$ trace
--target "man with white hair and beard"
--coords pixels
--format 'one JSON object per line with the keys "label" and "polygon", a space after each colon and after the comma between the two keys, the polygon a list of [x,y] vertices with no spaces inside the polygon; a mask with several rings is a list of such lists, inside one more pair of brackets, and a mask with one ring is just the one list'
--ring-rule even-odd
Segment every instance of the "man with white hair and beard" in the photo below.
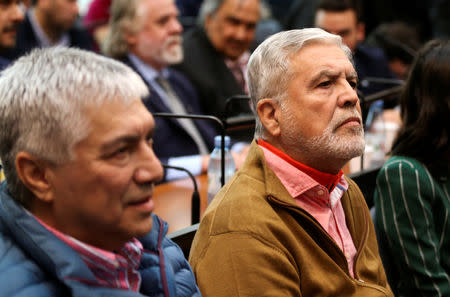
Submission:
{"label": "man with white hair and beard", "polygon": [[250,93],[257,118],[255,137],[244,165],[217,195],[205,213],[193,243],[189,260],[196,276],[200,290],[204,296],[393,296],[388,284],[379,254],[373,225],[363,196],[356,184],[343,175],[341,168],[352,158],[362,154],[365,146],[359,101],[356,91],[358,78],[351,61],[351,53],[339,36],[314,28],[281,32],[270,37],[259,46],[251,56],[248,67]]}
{"label": "man with white hair and beard", "polygon": [[[150,90],[150,98],[145,103],[150,112],[159,112],[201,114],[204,113],[199,104],[197,93],[193,86],[185,76],[168,66],[179,63],[183,60],[182,37],[182,27],[177,18],[179,13],[174,0],[114,0],[111,7],[110,30],[103,46],[103,51],[106,55],[122,61],[130,66],[143,78]],[[216,132],[212,123],[187,119],[170,119],[156,118],[157,132],[154,139],[156,155],[165,163],[175,166],[181,166],[187,168],[194,174],[206,173],[209,158],[208,154],[212,150],[214,136]],[[166,180],[177,178],[179,172],[169,170],[165,175]]]}

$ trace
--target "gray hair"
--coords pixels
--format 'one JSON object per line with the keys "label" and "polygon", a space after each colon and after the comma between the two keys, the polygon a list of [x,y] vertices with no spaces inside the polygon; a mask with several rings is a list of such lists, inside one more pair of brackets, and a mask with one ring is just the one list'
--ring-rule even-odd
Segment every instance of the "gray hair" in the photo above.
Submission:
{"label": "gray hair", "polygon": [[26,206],[32,196],[18,177],[15,166],[15,160],[18,153],[24,151],[51,164],[58,165],[73,159],[73,149],[76,144],[88,136],[90,129],[90,123],[85,114],[86,107],[97,106],[109,101],[117,101],[128,104],[139,98],[148,95],[148,90],[144,82],[132,69],[121,63],[96,54],[78,49],[56,47],[45,49],[36,49],[26,56],[20,58],[11,66],[0,73],[0,156],[2,160],[9,191],[16,200]]}
{"label": "gray hair", "polygon": [[113,0],[111,6],[110,11],[109,30],[101,49],[103,54],[116,59],[124,58],[128,51],[128,45],[124,37],[124,31],[133,32],[137,32],[140,28],[138,10],[138,4],[139,0]]}
{"label": "gray hair", "polygon": [[322,43],[335,44],[341,48],[352,62],[352,55],[350,49],[342,43],[341,37],[327,32],[318,28],[308,28],[296,30],[284,31],[273,35],[260,44],[252,54],[248,63],[248,68],[247,72],[249,81],[249,90],[255,116],[256,120],[255,137],[262,137],[265,131],[257,114],[256,106],[259,100],[266,98],[270,98],[281,102],[285,98],[289,82],[293,79],[296,72],[290,66],[291,58],[301,49],[305,46],[312,43]]}
{"label": "gray hair", "polygon": [[[198,26],[203,27],[206,17],[210,15],[214,15],[220,8],[226,0],[203,0],[203,1],[199,10],[199,13],[196,21]],[[260,0],[260,18],[263,19],[268,18],[271,16],[271,12],[269,7],[265,2],[264,0]]]}

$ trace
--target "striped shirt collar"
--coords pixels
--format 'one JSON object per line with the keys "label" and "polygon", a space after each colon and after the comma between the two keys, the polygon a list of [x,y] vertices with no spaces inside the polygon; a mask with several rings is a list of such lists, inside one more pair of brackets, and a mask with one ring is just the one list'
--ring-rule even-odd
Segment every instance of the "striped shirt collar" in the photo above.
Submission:
{"label": "striped shirt collar", "polygon": [[127,290],[138,292],[141,284],[141,277],[138,269],[141,261],[143,249],[141,242],[134,238],[123,246],[117,253],[104,250],[82,242],[53,228],[35,216],[34,216],[42,225],[57,237],[77,252],[96,278],[98,286],[112,288]]}

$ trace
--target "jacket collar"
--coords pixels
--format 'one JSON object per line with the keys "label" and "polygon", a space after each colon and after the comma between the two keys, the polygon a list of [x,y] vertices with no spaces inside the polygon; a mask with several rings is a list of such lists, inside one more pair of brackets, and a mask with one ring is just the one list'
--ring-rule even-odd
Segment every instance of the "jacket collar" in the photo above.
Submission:
{"label": "jacket collar", "polygon": [[[44,271],[68,286],[72,288],[72,284],[80,282],[88,284],[91,283],[96,283],[96,278],[80,257],[78,253],[58,238],[37,221],[34,217],[14,200],[8,193],[6,182],[3,182],[0,186],[0,231],[7,233],[28,256]],[[143,245],[145,250],[154,253],[158,253],[162,248],[162,241],[167,239],[165,238],[168,228],[168,224],[155,215],[152,215],[153,224],[151,232],[144,237],[139,239]],[[125,292],[122,290],[103,288],[110,292],[110,296],[114,296],[120,291],[121,296],[136,296],[136,292]]]}
{"label": "jacket collar", "polygon": [[49,231],[43,226],[8,194],[7,190],[6,181],[0,187],[0,219],[11,236],[25,252],[29,251],[29,255],[39,266],[49,273],[61,280],[68,278],[77,278],[81,277],[84,279],[95,281],[95,277],[76,252]]}
{"label": "jacket collar", "polygon": [[[268,166],[265,160],[264,153],[255,140],[253,140],[246,160],[242,168],[247,174],[264,183],[266,194],[266,198],[284,207],[301,210],[301,208],[296,204],[294,199],[283,185],[274,172]],[[349,185],[348,189],[341,199],[346,218],[347,225],[354,242],[355,246],[359,252],[367,239],[368,233],[368,224],[366,216],[367,207],[364,208],[365,204],[356,203],[349,198],[354,197],[358,195],[362,196],[362,194],[353,181],[344,175],[344,177]],[[356,234],[364,234],[361,238],[357,238]],[[362,222],[362,224],[356,225],[353,222]],[[312,221],[316,220],[310,216]],[[320,226],[318,222],[315,223]]]}
{"label": "jacket collar", "polygon": [[266,163],[263,150],[259,146],[256,142],[254,139],[249,150],[246,161],[241,169],[256,179],[263,181],[271,181],[269,182],[265,182],[265,189],[268,196],[274,197],[281,202],[286,205],[291,206],[298,208],[298,207],[293,198],[286,189],[273,171]]}

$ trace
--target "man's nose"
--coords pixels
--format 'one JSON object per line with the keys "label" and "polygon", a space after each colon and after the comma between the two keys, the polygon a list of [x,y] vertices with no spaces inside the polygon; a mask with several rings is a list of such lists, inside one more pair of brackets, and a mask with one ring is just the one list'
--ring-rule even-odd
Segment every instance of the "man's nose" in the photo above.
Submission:
{"label": "man's nose", "polygon": [[135,181],[139,184],[153,182],[153,183],[161,181],[163,177],[163,169],[160,160],[156,156],[151,146],[146,143],[140,150],[138,157],[138,167],[135,173],[134,177]]}
{"label": "man's nose", "polygon": [[339,95],[338,96],[338,106],[343,107],[348,106],[352,106],[356,105],[359,101],[359,100],[356,89],[348,82],[346,80],[342,85],[341,91]]}
{"label": "man's nose", "polygon": [[247,37],[247,30],[244,24],[241,24],[236,26],[235,31],[234,38],[237,40],[241,41],[245,41]]}
{"label": "man's nose", "polygon": [[19,22],[23,21],[24,17],[24,11],[20,4],[13,4],[12,8],[12,12],[10,13],[11,17],[14,22]]}
{"label": "man's nose", "polygon": [[183,28],[179,21],[178,22],[178,18],[174,18],[171,22],[170,25],[170,32],[173,34],[181,34],[183,32]]}

